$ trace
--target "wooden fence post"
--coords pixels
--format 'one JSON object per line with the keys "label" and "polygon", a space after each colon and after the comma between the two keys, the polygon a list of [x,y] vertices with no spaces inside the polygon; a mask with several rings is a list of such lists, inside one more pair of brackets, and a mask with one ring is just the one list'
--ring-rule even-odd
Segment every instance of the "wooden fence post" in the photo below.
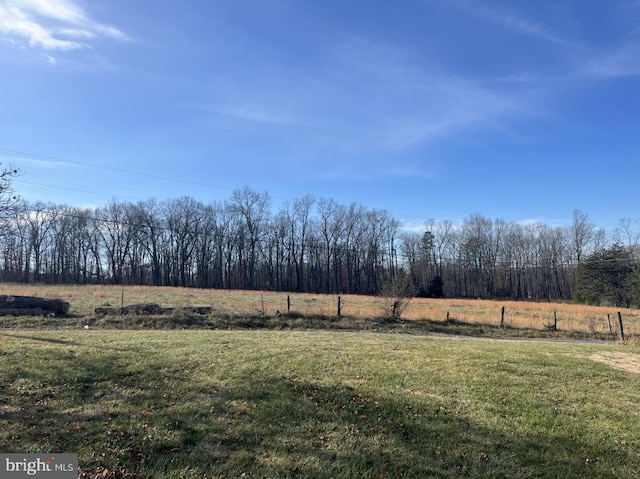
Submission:
{"label": "wooden fence post", "polygon": [[287,313],[290,313],[290,295],[287,295]]}
{"label": "wooden fence post", "polygon": [[609,312],[608,314],[607,312],[608,327],[609,325],[610,334],[613,334],[611,321],[610,316]]}
{"label": "wooden fence post", "polygon": [[340,317],[341,315],[341,298],[342,297],[338,296],[337,301],[337,316]]}
{"label": "wooden fence post", "polygon": [[501,308],[501,327],[504,328],[504,322],[505,308],[503,305]]}
{"label": "wooden fence post", "polygon": [[620,310],[617,314],[618,316],[618,320],[620,336],[621,340],[623,341],[625,340],[624,333],[622,317]]}
{"label": "wooden fence post", "polygon": [[554,311],[554,331],[557,331],[557,311]]}

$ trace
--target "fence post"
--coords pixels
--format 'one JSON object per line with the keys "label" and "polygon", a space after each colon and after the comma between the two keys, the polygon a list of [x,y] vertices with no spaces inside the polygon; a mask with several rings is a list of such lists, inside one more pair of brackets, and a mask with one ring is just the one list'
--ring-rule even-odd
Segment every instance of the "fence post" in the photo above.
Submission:
{"label": "fence post", "polygon": [[607,312],[608,327],[609,325],[610,334],[613,334],[611,321],[610,316],[609,312],[608,314]]}
{"label": "fence post", "polygon": [[287,295],[287,313],[290,313],[290,295]]}
{"label": "fence post", "polygon": [[557,311],[554,311],[554,331],[557,331]]}
{"label": "fence post", "polygon": [[625,340],[624,333],[622,317],[620,310],[617,314],[618,316],[618,320],[620,335],[621,340],[623,341]]}
{"label": "fence post", "polygon": [[337,316],[340,317],[341,315],[341,298],[342,297],[338,296],[337,301]]}
{"label": "fence post", "polygon": [[504,322],[505,308],[503,305],[501,308],[501,327],[504,328]]}
{"label": "fence post", "polygon": [[263,317],[265,313],[264,302],[264,295],[262,292],[261,297],[262,313]]}

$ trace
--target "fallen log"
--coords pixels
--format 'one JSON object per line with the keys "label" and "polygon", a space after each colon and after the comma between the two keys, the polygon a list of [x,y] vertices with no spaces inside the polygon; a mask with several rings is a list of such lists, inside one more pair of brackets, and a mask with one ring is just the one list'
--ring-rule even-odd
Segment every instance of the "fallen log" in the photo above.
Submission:
{"label": "fallen log", "polygon": [[56,316],[64,316],[68,314],[70,304],[66,301],[59,299],[51,299],[39,297],[28,296],[0,295],[0,315],[29,315],[52,314]]}

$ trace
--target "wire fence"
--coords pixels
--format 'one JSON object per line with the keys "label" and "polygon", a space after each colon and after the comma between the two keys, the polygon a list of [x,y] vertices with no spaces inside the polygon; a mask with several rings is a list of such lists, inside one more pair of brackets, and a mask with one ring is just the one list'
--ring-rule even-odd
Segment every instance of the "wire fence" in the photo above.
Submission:
{"label": "wire fence", "polygon": [[[174,308],[206,306],[211,307],[212,315],[247,316],[263,315],[267,317],[288,314],[323,317],[382,318],[392,299],[373,296],[270,292],[266,291],[220,290],[164,287],[84,285],[78,286],[36,285],[0,283],[0,294],[37,296],[62,299],[70,303],[70,314],[78,316],[92,316],[96,308],[148,303]],[[455,322],[506,328],[589,333],[602,336],[621,337],[620,323],[626,339],[640,336],[640,310],[607,306],[592,306],[569,303],[558,303],[447,298],[443,299],[414,298],[403,312],[401,319],[407,321]]]}

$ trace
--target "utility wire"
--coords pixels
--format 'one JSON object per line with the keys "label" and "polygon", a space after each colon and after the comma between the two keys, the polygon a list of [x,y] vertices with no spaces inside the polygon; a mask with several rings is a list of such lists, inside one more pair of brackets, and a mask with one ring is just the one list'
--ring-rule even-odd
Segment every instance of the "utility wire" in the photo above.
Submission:
{"label": "utility wire", "polygon": [[[8,148],[0,147],[0,151],[16,154],[39,158],[76,165],[94,168],[121,173],[185,184],[193,186],[197,186],[228,191],[233,191],[235,188],[213,185],[206,183],[187,180],[140,172],[90,163],[64,159],[64,158],[28,152]],[[43,186],[71,191],[75,191],[93,194],[104,195],[104,193],[94,192],[87,190],[77,190],[49,185],[38,185],[34,183],[19,182],[23,184],[30,184],[38,186]],[[421,216],[401,213],[397,216],[420,219],[424,218]],[[291,202],[292,198],[288,197],[270,195],[272,198]],[[116,195],[109,195],[112,196],[126,198],[126,196]]]}
{"label": "utility wire", "polygon": [[[45,159],[69,164],[82,166],[149,178],[197,186],[228,191],[232,191],[236,188],[233,188],[177,178],[158,175],[136,171],[120,168],[111,167],[87,162],[76,161],[54,156],[46,155],[8,148],[0,147],[0,151],[32,157]],[[105,195],[116,197],[139,200],[140,199],[119,195],[102,193],[88,190],[83,190],[50,185],[43,185],[15,180],[16,183],[26,184],[70,191],[74,191],[92,194]],[[395,213],[399,217],[423,219],[423,216],[409,214]],[[285,200],[293,200],[290,197],[272,196],[274,198]],[[426,223],[426,219],[422,222]]]}
{"label": "utility wire", "polygon": [[20,180],[11,180],[15,183],[28,185],[40,187],[56,189],[86,193],[120,198],[139,201],[143,201],[139,198],[131,197],[120,195],[113,194],[109,193],[104,193],[88,190],[58,186],[44,184],[24,181]]}
{"label": "utility wire", "polygon": [[39,158],[76,165],[133,175],[155,179],[181,183],[195,186],[199,186],[216,189],[231,191],[232,188],[214,185],[177,178],[168,177],[164,176],[118,168],[101,165],[85,162],[76,161],[45,155],[0,147],[0,151],[29,156]]}

